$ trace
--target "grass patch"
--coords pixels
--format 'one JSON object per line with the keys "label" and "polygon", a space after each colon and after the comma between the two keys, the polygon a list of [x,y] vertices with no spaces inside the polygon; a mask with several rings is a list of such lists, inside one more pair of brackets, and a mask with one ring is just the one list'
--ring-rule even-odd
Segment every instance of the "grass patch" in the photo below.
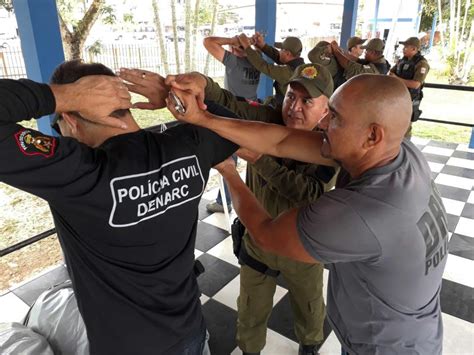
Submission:
{"label": "grass patch", "polygon": [[457,143],[461,143],[468,144],[470,139],[472,129],[468,127],[434,123],[430,122],[418,121],[413,124],[412,133],[413,136],[439,141]]}

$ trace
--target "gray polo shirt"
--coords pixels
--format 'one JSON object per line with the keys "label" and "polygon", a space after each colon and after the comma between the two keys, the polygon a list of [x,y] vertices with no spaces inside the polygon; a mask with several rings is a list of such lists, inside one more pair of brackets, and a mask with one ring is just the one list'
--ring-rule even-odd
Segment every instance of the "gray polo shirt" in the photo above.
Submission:
{"label": "gray polo shirt", "polygon": [[260,72],[244,57],[238,57],[228,51],[225,51],[223,62],[225,66],[224,88],[229,90],[232,94],[252,100],[257,100],[257,90],[260,76]]}
{"label": "gray polo shirt", "polygon": [[442,337],[443,331],[439,296],[443,273],[447,257],[448,234],[446,214],[439,194],[431,177],[429,167],[421,152],[410,142],[405,141],[397,158],[386,166],[369,170],[361,177],[353,180],[346,174],[339,179],[336,189],[325,194],[319,200],[300,210],[298,217],[298,231],[305,249],[318,261],[329,264],[330,268],[327,301],[327,312],[331,325],[346,350],[353,354],[425,354],[434,355],[442,353]]}

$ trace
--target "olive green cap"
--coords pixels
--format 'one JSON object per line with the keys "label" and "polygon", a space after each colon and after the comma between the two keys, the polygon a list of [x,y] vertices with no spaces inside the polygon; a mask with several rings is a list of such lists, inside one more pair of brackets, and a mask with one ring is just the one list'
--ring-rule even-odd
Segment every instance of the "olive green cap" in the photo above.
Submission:
{"label": "olive green cap", "polygon": [[332,95],[334,88],[333,80],[329,71],[324,67],[318,64],[304,64],[297,67],[294,73],[288,82],[288,84],[295,83],[299,83],[306,89],[308,93],[312,98],[316,98],[323,95],[329,98]]}
{"label": "olive green cap", "polygon": [[330,43],[326,41],[319,41],[315,46],[315,47],[308,52],[308,57],[309,61],[313,63],[317,63],[322,52],[321,48],[324,48],[330,45]]}
{"label": "olive green cap", "polygon": [[385,45],[382,39],[376,38],[372,38],[374,39],[370,39],[365,45],[361,46],[362,49],[366,49],[381,52],[383,52]]}
{"label": "olive green cap", "polygon": [[301,54],[302,50],[302,43],[300,39],[296,37],[288,37],[282,42],[275,42],[274,46],[277,48],[284,49],[290,51],[294,56],[298,56]]}
{"label": "olive green cap", "polygon": [[358,45],[363,44],[366,40],[356,36],[352,37],[350,37],[347,42],[347,50],[349,50],[354,47]]}
{"label": "olive green cap", "polygon": [[400,41],[399,43],[405,46],[413,46],[417,48],[419,50],[421,46],[421,41],[416,37],[411,37],[404,41]]}

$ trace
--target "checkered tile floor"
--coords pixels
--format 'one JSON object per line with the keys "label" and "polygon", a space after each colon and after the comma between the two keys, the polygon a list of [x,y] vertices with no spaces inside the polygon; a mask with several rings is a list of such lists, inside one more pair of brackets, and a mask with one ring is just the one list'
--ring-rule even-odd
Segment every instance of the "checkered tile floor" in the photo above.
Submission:
{"label": "checkered tile floor", "polygon": [[[448,214],[450,237],[449,247],[450,251],[443,281],[441,296],[444,324],[444,354],[474,354],[474,227],[474,150],[462,145],[432,141],[414,138],[414,142],[423,152],[429,162],[434,179],[440,191]],[[211,337],[210,342],[212,355],[240,354],[235,341],[236,303],[239,287],[239,266],[232,252],[232,242],[227,230],[228,222],[223,214],[209,214],[205,208],[206,203],[216,198],[217,190],[205,193],[200,204],[198,232],[195,254],[207,270],[198,279],[203,294],[201,298],[204,314]],[[13,289],[0,297],[0,322],[11,321],[21,321],[29,307],[42,291],[68,278],[65,267],[59,266]],[[275,308],[270,319],[266,346],[262,354],[297,354],[298,345],[292,327],[292,318],[287,290],[283,282],[279,282],[274,299]],[[333,332],[329,334],[319,353],[340,355],[340,346]],[[327,270],[325,270],[325,286],[327,283]]]}

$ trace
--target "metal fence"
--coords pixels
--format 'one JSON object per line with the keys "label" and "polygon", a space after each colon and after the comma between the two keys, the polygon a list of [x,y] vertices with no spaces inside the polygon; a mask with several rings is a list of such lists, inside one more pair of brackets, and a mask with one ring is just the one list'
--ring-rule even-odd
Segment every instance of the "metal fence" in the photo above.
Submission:
{"label": "metal fence", "polygon": [[[166,74],[162,63],[159,48],[154,42],[148,43],[126,44],[116,44],[102,45],[98,54],[90,48],[84,48],[82,58],[87,62],[98,62],[103,64],[115,71],[123,67],[145,69],[162,74]],[[0,48],[0,78],[8,78],[15,79],[27,77],[21,47],[16,45],[4,48]],[[212,57],[210,57],[208,75],[212,77],[220,77],[224,76],[224,66]],[[195,63],[194,69],[203,73],[207,55],[207,51],[199,46],[196,50]],[[170,73],[178,73],[174,47],[171,43],[167,43],[166,47],[168,64]],[[185,66],[184,47],[183,43],[179,43],[178,51],[179,51],[180,72],[184,72]]]}

